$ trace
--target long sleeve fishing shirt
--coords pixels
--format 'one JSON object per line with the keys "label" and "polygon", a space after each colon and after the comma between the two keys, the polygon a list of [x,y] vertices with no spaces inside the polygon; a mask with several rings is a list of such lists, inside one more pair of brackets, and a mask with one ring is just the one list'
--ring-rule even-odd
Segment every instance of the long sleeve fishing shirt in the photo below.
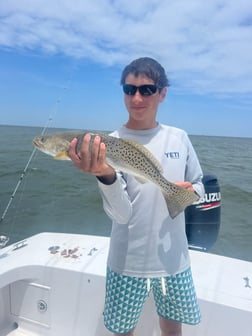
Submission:
{"label": "long sleeve fishing shirt", "polygon": [[[98,182],[103,201],[104,210],[112,220],[112,226],[110,246],[108,258],[108,267],[112,270],[125,275],[137,277],[160,277],[178,273],[187,269],[190,265],[187,240],[185,230],[184,212],[172,219],[169,214],[165,200],[160,188],[151,182],[141,183],[130,175],[117,172],[117,179],[111,186]],[[147,130],[133,130],[123,127],[110,135],[117,137],[135,140],[148,148],[162,165],[164,177],[170,182],[190,181],[196,192],[201,198],[204,194],[204,188],[201,180],[203,175],[196,153],[186,133],[181,129],[159,124],[155,128]]]}

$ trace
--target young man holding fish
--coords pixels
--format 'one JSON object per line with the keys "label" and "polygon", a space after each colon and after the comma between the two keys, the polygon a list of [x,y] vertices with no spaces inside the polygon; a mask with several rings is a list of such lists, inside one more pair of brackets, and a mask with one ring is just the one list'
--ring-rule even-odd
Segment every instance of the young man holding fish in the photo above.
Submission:
{"label": "young man holding fish", "polygon": [[[104,317],[105,326],[115,335],[125,335],[132,336],[149,291],[153,291],[156,306],[159,317],[162,336],[182,336],[182,323],[195,324],[200,323],[200,313],[191,274],[187,242],[185,231],[185,221],[183,212],[172,218],[169,213],[163,194],[159,187],[151,182],[143,183],[130,174],[117,171],[106,161],[106,146],[99,136],[95,137],[90,148],[91,134],[85,134],[80,150],[77,150],[77,138],[71,142],[68,154],[76,166],[83,171],[97,176],[99,186],[103,200],[104,210],[113,222],[108,260]],[[168,82],[164,69],[159,63],[149,57],[144,57],[131,62],[123,71],[121,81],[124,93],[124,101],[129,114],[128,120],[124,126],[111,134],[115,137],[134,140],[145,146],[156,158],[161,164],[163,171],[163,175],[168,181],[172,181],[183,188],[195,192],[199,197],[203,196],[202,173],[196,154],[186,133],[179,129],[157,123],[158,106],[166,97]]]}

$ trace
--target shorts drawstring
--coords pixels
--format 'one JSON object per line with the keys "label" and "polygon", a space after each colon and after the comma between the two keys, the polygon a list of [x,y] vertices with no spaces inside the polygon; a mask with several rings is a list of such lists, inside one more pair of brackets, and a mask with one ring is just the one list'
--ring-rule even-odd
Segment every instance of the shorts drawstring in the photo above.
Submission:
{"label": "shorts drawstring", "polygon": [[[162,291],[163,295],[166,296],[167,294],[166,286],[165,282],[165,278],[163,277],[160,278],[160,279]],[[150,293],[151,289],[151,279],[149,278],[147,278],[146,281],[147,290],[148,294]]]}
{"label": "shorts drawstring", "polygon": [[148,295],[151,289],[151,282],[150,278],[147,278],[147,289]]}
{"label": "shorts drawstring", "polygon": [[165,297],[167,293],[166,289],[165,280],[165,278],[164,277],[161,277],[161,282],[162,292]]}

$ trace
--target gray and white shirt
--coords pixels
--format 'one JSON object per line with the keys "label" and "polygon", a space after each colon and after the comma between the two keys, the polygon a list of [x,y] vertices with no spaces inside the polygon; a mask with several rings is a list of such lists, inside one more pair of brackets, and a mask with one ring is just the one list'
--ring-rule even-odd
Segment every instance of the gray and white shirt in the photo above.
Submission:
{"label": "gray and white shirt", "polygon": [[[98,181],[103,201],[104,210],[112,220],[112,228],[108,262],[108,267],[115,272],[134,277],[161,277],[182,272],[190,266],[187,240],[185,232],[185,224],[184,213],[179,214],[176,218],[172,219],[169,214],[162,192],[156,185],[150,182],[140,184],[133,176],[118,172],[116,181],[111,185],[105,185]],[[200,198],[204,195],[204,188],[201,181],[203,174],[197,156],[187,135],[182,129],[159,124],[155,128],[147,130],[133,130],[123,127],[111,134],[116,137],[136,140],[150,150],[163,167],[163,174],[166,179],[172,182],[181,181],[190,181]]]}

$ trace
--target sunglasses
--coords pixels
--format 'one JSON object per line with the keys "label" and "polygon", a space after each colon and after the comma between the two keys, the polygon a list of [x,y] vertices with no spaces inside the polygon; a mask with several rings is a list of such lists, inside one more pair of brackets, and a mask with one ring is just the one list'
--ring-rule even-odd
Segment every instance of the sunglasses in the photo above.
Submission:
{"label": "sunglasses", "polygon": [[130,84],[124,84],[123,87],[123,91],[126,95],[133,96],[135,95],[137,91],[143,96],[149,96],[155,94],[159,88],[155,85],[151,84],[141,85],[142,86],[137,86]]}

